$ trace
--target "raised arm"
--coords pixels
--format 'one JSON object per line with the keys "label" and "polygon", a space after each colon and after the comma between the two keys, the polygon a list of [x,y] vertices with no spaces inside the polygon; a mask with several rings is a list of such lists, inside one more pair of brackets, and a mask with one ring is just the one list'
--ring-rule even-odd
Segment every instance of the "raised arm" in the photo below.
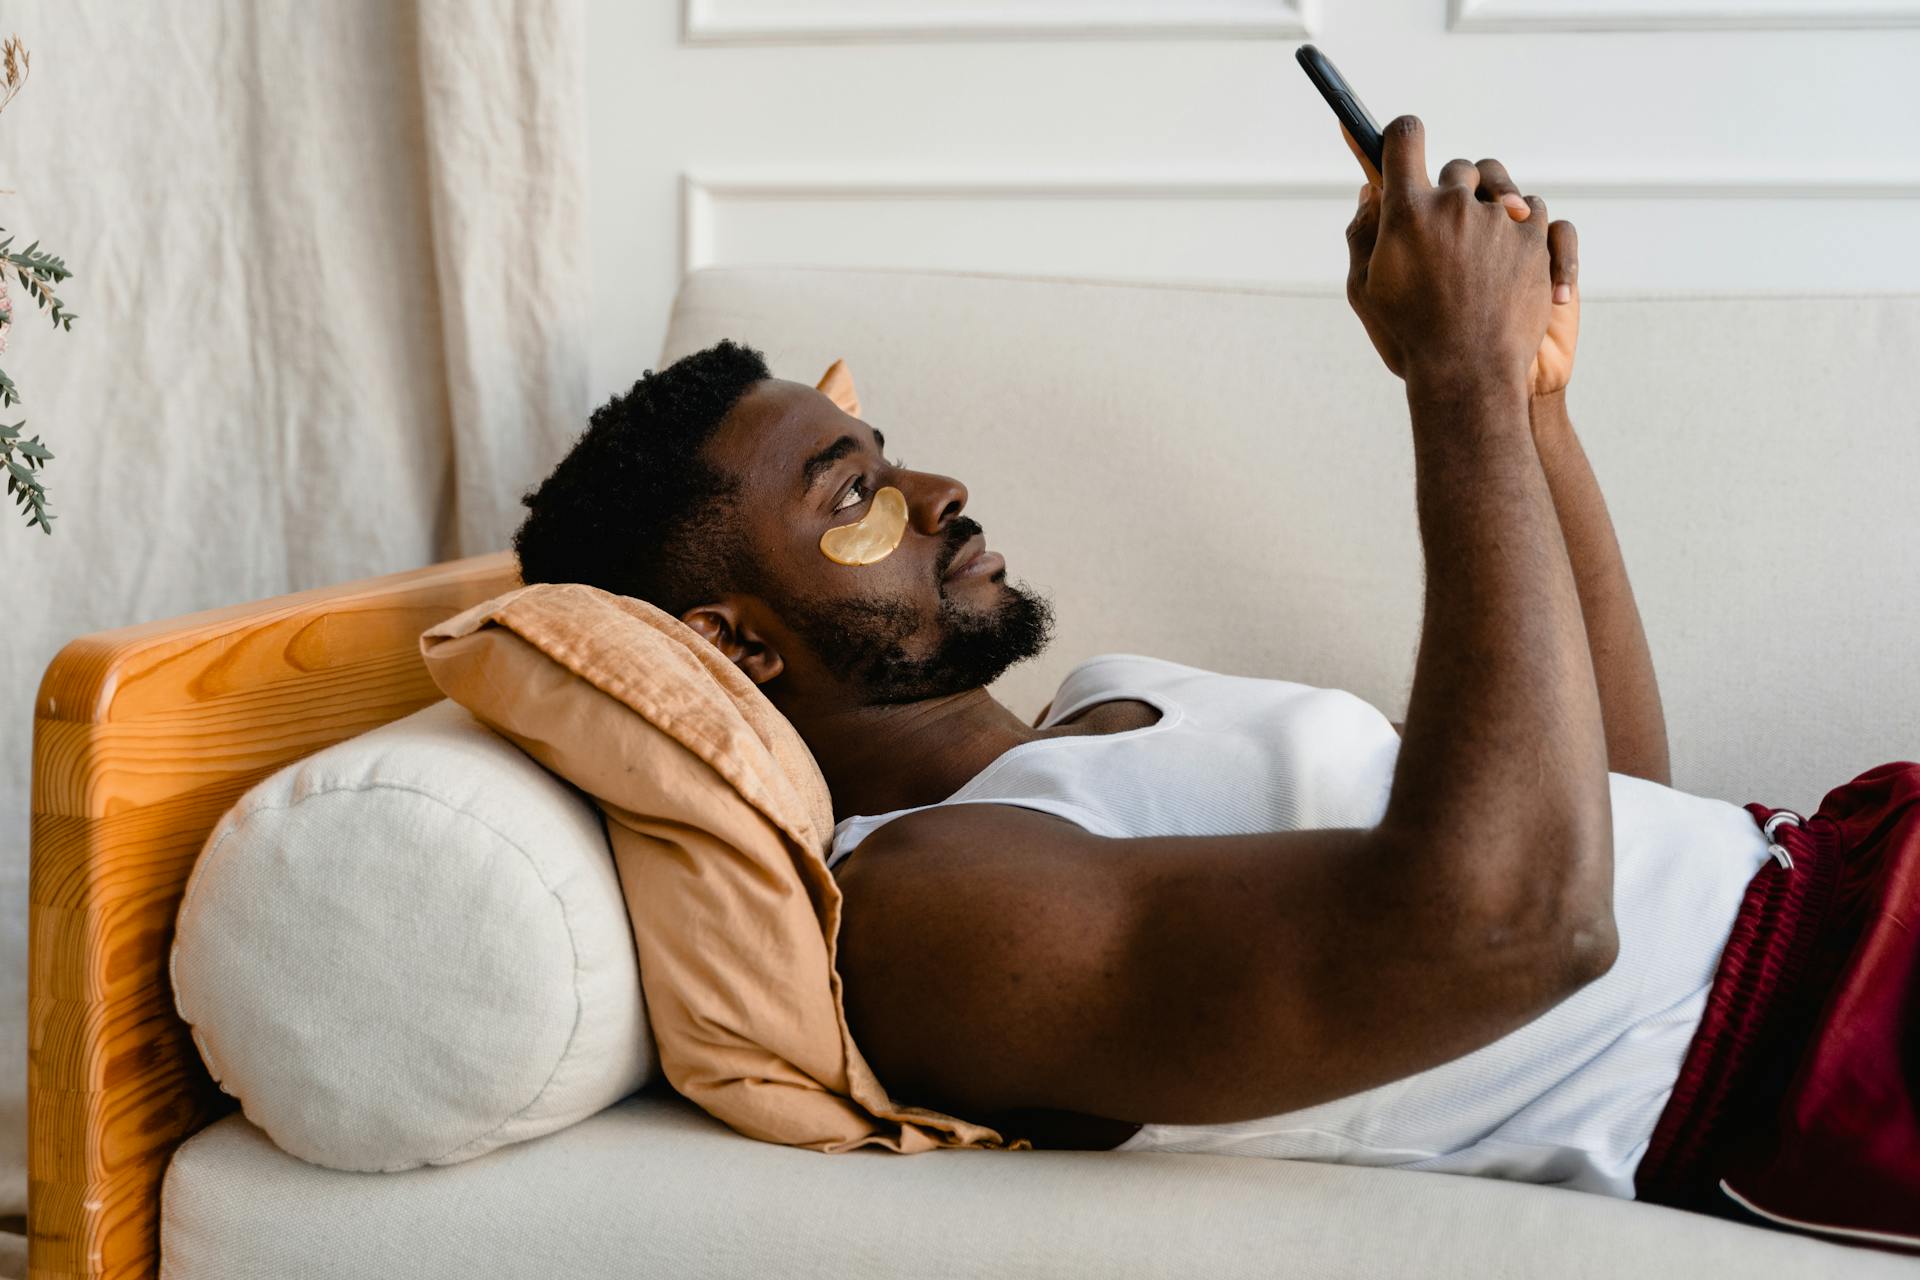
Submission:
{"label": "raised arm", "polygon": [[[1572,373],[1580,323],[1578,235],[1573,223],[1559,219],[1548,226],[1553,301],[1546,333],[1529,369],[1529,414],[1534,440],[1553,499],[1578,592],[1601,703],[1610,770],[1670,785],[1669,753],[1663,711],[1648,645],[1604,498],[1566,411],[1566,389]],[[1497,203],[1520,192],[1500,161],[1484,158],[1476,166],[1458,158],[1446,167],[1463,183],[1475,184],[1478,199]]]}
{"label": "raised arm", "polygon": [[[1495,825],[1524,796],[1551,795],[1542,817],[1580,854],[1555,869],[1559,892],[1611,907],[1612,839],[1605,736],[1596,680],[1566,546],[1531,430],[1511,428],[1528,420],[1529,382],[1551,318],[1549,231],[1544,200],[1515,196],[1529,216],[1510,228],[1477,195],[1479,174],[1461,160],[1443,166],[1436,186],[1425,183],[1424,132],[1415,117],[1402,116],[1388,127],[1388,158],[1398,157],[1384,190],[1362,187],[1361,207],[1349,229],[1349,300],[1389,369],[1405,380],[1413,423],[1417,508],[1426,561],[1426,617],[1385,826],[1430,833],[1458,823]],[[1437,744],[1445,736],[1466,737],[1470,750],[1451,758]],[[1488,268],[1505,253],[1506,270]],[[1506,348],[1524,343],[1516,360]]]}
{"label": "raised arm", "polygon": [[[1609,770],[1671,785],[1669,751],[1663,709],[1648,644],[1604,498],[1568,415],[1565,394],[1574,361],[1580,314],[1577,231],[1571,221],[1557,220],[1548,226],[1553,304],[1547,331],[1528,371],[1530,426],[1571,564],[1601,703]],[[1493,204],[1520,193],[1501,162],[1487,158],[1476,164],[1456,158],[1442,171],[1461,183],[1475,185],[1477,198]],[[1515,219],[1525,220],[1525,211],[1509,206]]]}
{"label": "raised arm", "polygon": [[1530,417],[1534,441],[1555,503],[1578,590],[1601,702],[1610,770],[1671,785],[1669,751],[1663,709],[1649,648],[1606,503],[1567,413],[1564,389],[1531,398]]}

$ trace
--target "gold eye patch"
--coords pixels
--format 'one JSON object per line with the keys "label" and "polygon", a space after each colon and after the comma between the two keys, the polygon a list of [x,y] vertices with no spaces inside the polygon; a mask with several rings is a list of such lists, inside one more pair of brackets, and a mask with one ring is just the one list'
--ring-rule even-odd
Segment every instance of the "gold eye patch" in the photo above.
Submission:
{"label": "gold eye patch", "polygon": [[828,558],[843,565],[863,565],[877,562],[892,553],[903,537],[907,521],[907,508],[903,492],[896,487],[886,486],[876,491],[867,515],[857,522],[828,529],[820,539],[821,549]]}

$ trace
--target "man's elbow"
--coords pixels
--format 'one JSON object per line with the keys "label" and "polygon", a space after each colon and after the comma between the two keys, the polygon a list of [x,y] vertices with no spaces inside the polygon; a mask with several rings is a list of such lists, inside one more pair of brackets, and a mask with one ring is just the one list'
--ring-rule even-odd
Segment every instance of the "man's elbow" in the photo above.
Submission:
{"label": "man's elbow", "polygon": [[1618,958],[1619,940],[1617,924],[1612,912],[1608,909],[1570,927],[1565,938],[1567,974],[1575,990],[1601,978],[1609,972]]}

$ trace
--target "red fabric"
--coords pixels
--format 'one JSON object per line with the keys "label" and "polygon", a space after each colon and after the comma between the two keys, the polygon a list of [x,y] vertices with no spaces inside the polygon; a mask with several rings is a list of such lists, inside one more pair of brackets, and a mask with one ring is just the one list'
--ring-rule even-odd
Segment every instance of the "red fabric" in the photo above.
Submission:
{"label": "red fabric", "polygon": [[[1830,792],[1803,828],[1783,822],[1774,835],[1795,861],[1791,870],[1769,861],[1751,881],[1711,987],[1706,1010],[1635,1178],[1638,1198],[1753,1223],[1768,1223],[1727,1194],[1721,1183],[1768,1215],[1811,1225],[1790,1230],[1867,1231],[1912,1238],[1912,1244],[1830,1237],[1904,1252],[1920,1250],[1920,762],[1882,764]],[[1778,811],[1749,803],[1756,824]]]}

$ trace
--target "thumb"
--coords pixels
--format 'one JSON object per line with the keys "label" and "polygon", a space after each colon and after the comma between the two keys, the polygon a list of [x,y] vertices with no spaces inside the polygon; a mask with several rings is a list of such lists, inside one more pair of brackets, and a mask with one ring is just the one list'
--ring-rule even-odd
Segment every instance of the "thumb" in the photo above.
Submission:
{"label": "thumb", "polygon": [[1361,187],[1356,211],[1345,232],[1349,251],[1348,291],[1351,299],[1354,290],[1364,285],[1373,251],[1377,240],[1381,205],[1379,189],[1369,183]]}
{"label": "thumb", "polygon": [[1374,244],[1377,239],[1381,205],[1379,189],[1370,183],[1360,186],[1356,210],[1346,229],[1346,235],[1351,255],[1357,255],[1361,263],[1370,257]]}

